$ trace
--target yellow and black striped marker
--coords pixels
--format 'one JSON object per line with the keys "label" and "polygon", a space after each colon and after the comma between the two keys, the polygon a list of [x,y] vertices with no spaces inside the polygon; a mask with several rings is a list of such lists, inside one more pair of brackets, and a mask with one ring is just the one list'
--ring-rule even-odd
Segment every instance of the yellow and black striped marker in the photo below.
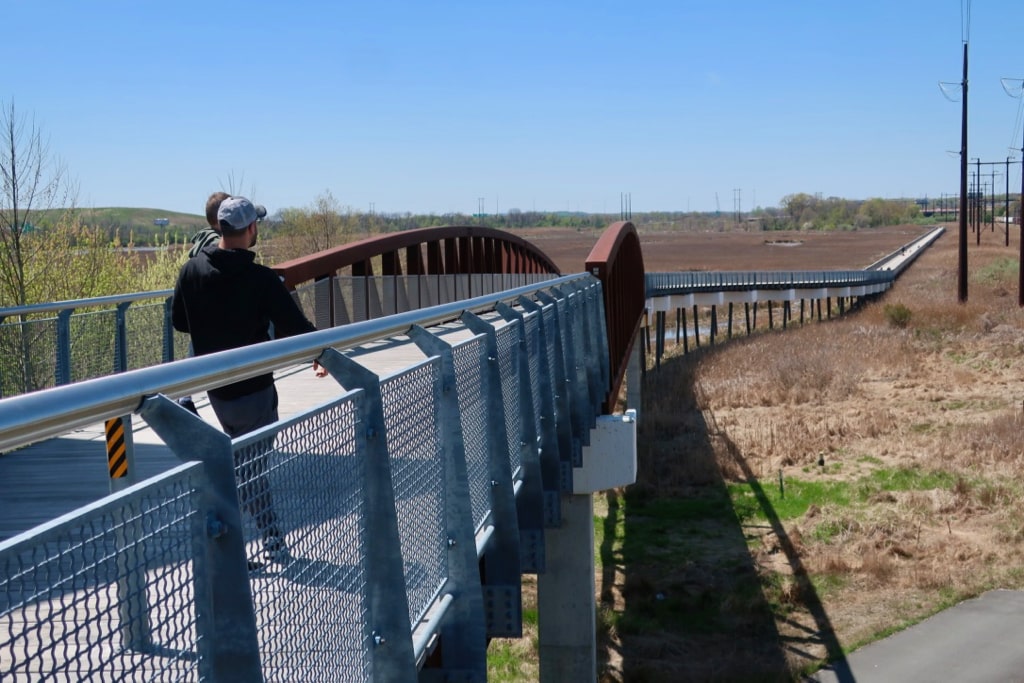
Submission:
{"label": "yellow and black striped marker", "polygon": [[125,440],[124,423],[122,416],[106,420],[105,425],[109,475],[111,479],[117,479],[125,477],[128,472],[127,448]]}

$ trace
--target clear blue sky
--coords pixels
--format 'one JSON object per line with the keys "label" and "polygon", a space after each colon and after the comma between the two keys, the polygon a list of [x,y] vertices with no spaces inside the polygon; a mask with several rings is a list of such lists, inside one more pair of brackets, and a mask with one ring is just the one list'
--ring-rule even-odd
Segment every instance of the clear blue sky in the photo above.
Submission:
{"label": "clear blue sky", "polygon": [[[733,211],[737,189],[742,208],[777,206],[784,195],[801,192],[857,198],[937,195],[958,192],[960,133],[960,105],[943,97],[938,81],[960,82],[963,37],[970,37],[970,157],[1000,161],[1021,144],[1020,102],[1005,95],[1000,77],[1024,78],[1024,1],[974,2],[967,31],[961,0],[797,0],[788,2],[562,1],[195,2],[2,0],[0,99],[34,117],[79,184],[80,206],[137,206],[199,213],[209,191],[239,189],[274,210],[309,205],[326,190],[355,210],[474,213],[483,197],[487,213],[519,209],[619,212],[620,193],[630,192],[633,210],[714,210]],[[1011,170],[1011,187],[1019,187],[1020,170]]]}

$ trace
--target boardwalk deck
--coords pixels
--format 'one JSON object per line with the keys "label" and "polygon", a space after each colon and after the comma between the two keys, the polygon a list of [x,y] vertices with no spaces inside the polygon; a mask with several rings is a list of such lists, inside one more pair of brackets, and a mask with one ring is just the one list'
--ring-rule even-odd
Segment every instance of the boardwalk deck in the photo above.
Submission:
{"label": "boardwalk deck", "polygon": [[[101,423],[0,456],[0,542],[110,494],[110,481],[107,470],[104,427]],[[284,419],[337,397],[343,390],[331,377],[315,377],[309,363],[275,373],[280,403],[279,414]],[[402,337],[363,346],[348,353],[356,360],[382,377],[398,372],[427,358],[409,339]],[[138,481],[168,470],[181,463],[137,415],[132,421]],[[461,326],[441,327],[441,337],[453,344],[472,336]],[[193,397],[204,420],[216,426],[218,422],[204,393]]]}

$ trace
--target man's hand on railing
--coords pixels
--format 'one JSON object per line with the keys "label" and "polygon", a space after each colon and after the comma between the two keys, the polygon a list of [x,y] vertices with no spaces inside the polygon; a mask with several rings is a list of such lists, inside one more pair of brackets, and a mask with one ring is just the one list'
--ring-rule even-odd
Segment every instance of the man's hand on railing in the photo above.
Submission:
{"label": "man's hand on railing", "polygon": [[319,364],[315,359],[312,366],[316,377],[325,377],[328,373],[327,369]]}

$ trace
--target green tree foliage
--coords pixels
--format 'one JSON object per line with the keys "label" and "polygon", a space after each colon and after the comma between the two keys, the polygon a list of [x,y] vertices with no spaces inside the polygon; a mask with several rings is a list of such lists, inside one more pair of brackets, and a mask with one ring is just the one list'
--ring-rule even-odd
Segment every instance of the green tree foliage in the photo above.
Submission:
{"label": "green tree foliage", "polygon": [[135,266],[134,286],[132,291],[146,292],[170,289],[174,287],[180,269],[187,259],[189,243],[180,243],[165,239],[157,244],[155,248],[149,251],[133,253],[133,262]]}
{"label": "green tree foliage", "polygon": [[361,232],[359,219],[350,208],[341,206],[329,190],[325,190],[322,194],[318,195],[312,204],[303,208],[287,208],[280,211],[275,218],[275,252],[283,259],[288,259],[325,250],[352,241],[354,235]]}
{"label": "green tree foliage", "polygon": [[915,202],[908,200],[889,200],[874,198],[864,201],[851,200],[835,197],[824,199],[818,196],[804,193],[798,193],[784,197],[781,202],[784,215],[776,227],[783,229],[818,230],[843,230],[857,228],[868,228],[912,222],[920,216],[920,208]]}
{"label": "green tree foliage", "polygon": [[50,153],[48,145],[34,119],[19,114],[12,100],[9,104],[0,104],[0,217],[0,307],[24,305],[31,302],[30,297],[47,290],[51,283],[66,278],[56,266],[51,267],[52,259],[47,250],[49,240],[36,238],[44,230],[40,220],[47,217],[53,225],[65,227],[69,225],[68,210],[73,207],[76,189],[68,179],[64,165]]}

